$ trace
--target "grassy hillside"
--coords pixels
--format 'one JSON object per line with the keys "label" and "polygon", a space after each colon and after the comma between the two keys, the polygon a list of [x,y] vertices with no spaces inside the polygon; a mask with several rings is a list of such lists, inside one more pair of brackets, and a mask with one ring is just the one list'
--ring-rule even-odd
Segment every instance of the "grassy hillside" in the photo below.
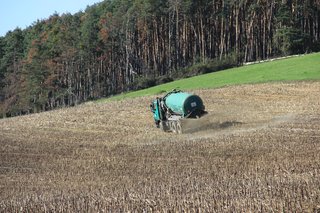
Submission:
{"label": "grassy hillside", "polygon": [[184,90],[207,88],[215,88],[229,85],[233,85],[253,83],[258,83],[276,81],[312,80],[320,80],[320,53],[316,53],[307,55],[269,62],[245,66],[242,67],[229,69],[224,71],[206,74],[186,79],[176,81],[165,84],[142,90],[137,91],[115,96],[111,98],[99,100],[101,101],[116,100],[128,97],[137,97],[147,95],[152,95],[157,94],[177,88]]}

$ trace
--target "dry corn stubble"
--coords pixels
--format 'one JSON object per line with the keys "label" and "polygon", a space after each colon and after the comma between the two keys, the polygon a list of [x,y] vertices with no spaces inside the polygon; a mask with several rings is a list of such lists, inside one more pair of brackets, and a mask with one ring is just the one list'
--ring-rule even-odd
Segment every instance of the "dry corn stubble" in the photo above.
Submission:
{"label": "dry corn stubble", "polygon": [[145,211],[199,211],[234,212],[285,211],[312,212],[320,209],[320,83],[316,82],[297,82],[238,86],[209,90],[193,91],[204,100],[209,113],[194,131],[181,135],[162,132],[154,127],[152,115],[148,106],[153,97],[145,97],[102,104],[90,103],[71,108],[26,116],[0,120],[0,212],[21,212],[51,211],[60,212]]}

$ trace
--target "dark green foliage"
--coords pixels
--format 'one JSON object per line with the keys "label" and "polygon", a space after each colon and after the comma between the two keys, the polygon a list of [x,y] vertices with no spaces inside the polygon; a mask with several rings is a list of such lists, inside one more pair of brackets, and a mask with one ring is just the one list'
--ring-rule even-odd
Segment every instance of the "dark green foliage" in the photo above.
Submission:
{"label": "dark green foliage", "polygon": [[74,14],[54,14],[45,20],[38,21],[24,30],[16,29],[0,39],[0,115],[10,116],[53,109],[57,107],[74,105],[81,102],[108,96],[134,89],[142,89],[177,79],[221,70],[239,65],[246,61],[253,61],[281,55],[302,53],[320,50],[320,5],[318,1],[272,1],[262,0],[257,2],[222,0],[215,1],[207,0],[196,1],[192,0],[106,0],[87,8],[85,12]]}
{"label": "dark green foliage", "polygon": [[204,62],[195,63],[195,64],[189,67],[181,69],[172,75],[176,78],[184,78],[198,75],[203,74],[215,72],[227,69],[238,66],[239,65],[237,61],[237,59],[235,53],[233,53],[226,56],[221,59],[217,58],[214,59],[210,59]]}
{"label": "dark green foliage", "polygon": [[310,42],[310,36],[307,34],[302,32],[301,30],[290,27],[283,27],[285,28],[278,29],[278,30],[275,35],[275,43],[278,45],[279,49],[278,48],[279,53],[283,55],[300,54],[305,52],[306,51],[310,50],[311,46],[312,46]]}
{"label": "dark green foliage", "polygon": [[135,82],[132,87],[134,90],[138,90],[147,88],[158,85],[155,83],[157,82],[155,78],[141,77],[142,78],[138,78]]}
{"label": "dark green foliage", "polygon": [[[138,90],[147,88],[162,84],[170,82],[174,80],[172,77],[166,76],[160,76],[155,78],[151,77],[141,77],[137,79],[137,80],[132,83],[131,88],[133,90]],[[185,77],[187,77],[186,75]]]}
{"label": "dark green foliage", "polygon": [[[274,38],[276,46],[275,50],[281,55],[300,54],[311,50],[313,46],[312,37],[309,33],[304,32],[303,28],[307,25],[299,26],[303,22],[305,18],[310,18],[308,17],[304,17],[299,11],[296,15],[290,11],[294,10],[293,5],[281,4],[277,11],[276,18],[276,31],[274,35]],[[297,10],[308,10],[309,5],[307,4],[305,5],[296,5]]]}
{"label": "dark green foliage", "polygon": [[[4,75],[6,71],[6,66],[3,65],[1,60],[0,73],[0,100],[1,102],[3,98],[3,94],[1,93],[4,86],[4,80],[5,76]],[[4,37],[0,37],[0,61],[4,56],[5,52],[4,47],[5,49],[5,44]]]}

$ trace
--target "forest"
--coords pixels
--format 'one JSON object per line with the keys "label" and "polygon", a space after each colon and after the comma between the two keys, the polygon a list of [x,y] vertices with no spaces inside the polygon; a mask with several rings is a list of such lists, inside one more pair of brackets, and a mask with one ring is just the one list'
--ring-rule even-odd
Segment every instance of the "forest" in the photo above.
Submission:
{"label": "forest", "polygon": [[83,102],[150,86],[185,76],[209,72],[232,66],[239,66],[245,62],[295,54],[307,53],[320,51],[320,0],[105,0],[75,14],[54,14],[44,20],[38,20],[25,29],[16,28],[0,38],[0,117],[8,117],[45,111],[60,107],[73,106]]}

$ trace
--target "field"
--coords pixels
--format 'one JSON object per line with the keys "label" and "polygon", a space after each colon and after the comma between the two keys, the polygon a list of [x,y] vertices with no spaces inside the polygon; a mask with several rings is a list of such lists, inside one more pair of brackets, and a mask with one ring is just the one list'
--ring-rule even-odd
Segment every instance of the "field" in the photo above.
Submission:
{"label": "field", "polygon": [[320,212],[320,81],[306,81],[305,82],[269,83],[249,85],[228,86],[224,88],[191,90],[203,98],[209,114],[198,122],[195,128],[182,135],[162,132],[154,127],[152,115],[148,107],[150,102],[156,96],[148,96],[103,103],[87,103],[76,107],[37,114],[0,120],[0,212],[136,212],[258,212]]}

